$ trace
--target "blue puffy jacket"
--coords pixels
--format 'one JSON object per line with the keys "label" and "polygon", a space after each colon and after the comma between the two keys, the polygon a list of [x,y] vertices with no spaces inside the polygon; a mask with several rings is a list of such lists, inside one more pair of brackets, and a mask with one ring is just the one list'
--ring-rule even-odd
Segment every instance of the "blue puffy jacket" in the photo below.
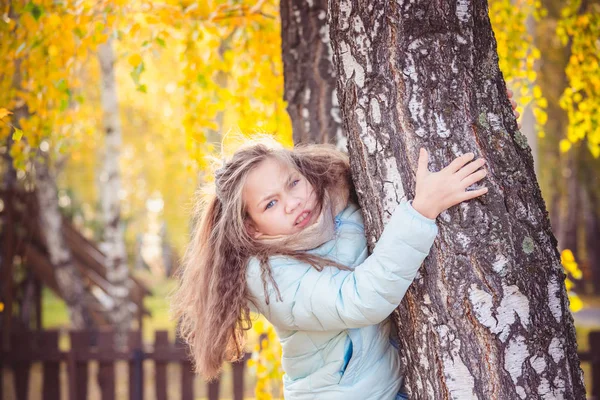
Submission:
{"label": "blue puffy jacket", "polygon": [[399,304],[428,253],[438,231],[435,221],[422,216],[408,202],[398,205],[375,247],[373,254],[369,257],[361,212],[358,206],[351,204],[336,217],[336,236],[311,252],[351,267],[351,272],[329,267],[320,272],[309,265],[287,257],[275,256],[270,258],[270,264],[283,301],[277,301],[274,289],[269,284],[270,304],[266,304],[259,263],[254,257],[249,262],[247,275],[248,286],[258,308],[250,307],[265,316],[274,326],[282,345],[282,364],[284,371],[284,395],[286,400],[317,399],[321,400],[348,399],[395,399],[402,383],[399,355],[390,342],[390,321],[388,317]]}

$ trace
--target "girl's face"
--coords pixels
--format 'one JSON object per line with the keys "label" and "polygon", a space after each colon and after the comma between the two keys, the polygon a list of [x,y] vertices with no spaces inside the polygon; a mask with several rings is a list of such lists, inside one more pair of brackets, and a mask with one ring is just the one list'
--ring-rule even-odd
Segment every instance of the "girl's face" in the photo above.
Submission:
{"label": "girl's face", "polygon": [[317,205],[315,193],[311,184],[296,170],[273,158],[267,158],[255,167],[248,175],[242,194],[243,199],[249,217],[246,225],[251,235],[256,239],[264,235],[272,236],[277,235],[290,235],[298,232],[309,226],[317,220]]}

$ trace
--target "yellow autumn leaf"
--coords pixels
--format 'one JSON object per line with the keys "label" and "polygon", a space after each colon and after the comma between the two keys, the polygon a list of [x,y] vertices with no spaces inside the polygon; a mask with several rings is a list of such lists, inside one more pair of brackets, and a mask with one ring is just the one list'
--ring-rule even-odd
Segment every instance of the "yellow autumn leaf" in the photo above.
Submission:
{"label": "yellow autumn leaf", "polygon": [[580,311],[583,307],[583,303],[581,299],[575,294],[569,293],[568,297],[570,302],[570,306],[569,307],[572,312],[576,312]]}
{"label": "yellow autumn leaf", "polygon": [[54,57],[58,54],[58,50],[57,46],[53,45],[50,45],[48,48],[48,55],[52,57]]}
{"label": "yellow autumn leaf", "polygon": [[13,140],[17,142],[21,139],[23,135],[23,131],[21,129],[15,128],[14,127]]}
{"label": "yellow autumn leaf", "polygon": [[128,58],[128,60],[129,64],[133,67],[136,67],[143,62],[141,55],[137,53],[133,54]]}
{"label": "yellow autumn leaf", "polygon": [[13,113],[5,108],[0,108],[0,119],[2,119],[7,116],[13,114]]}
{"label": "yellow autumn leaf", "polygon": [[600,157],[600,145],[594,145],[590,143],[588,143],[588,148],[595,159]]}
{"label": "yellow autumn leaf", "polygon": [[559,144],[560,151],[561,153],[565,153],[569,151],[572,145],[570,141],[566,139],[562,139]]}
{"label": "yellow autumn leaf", "polygon": [[573,282],[570,279],[566,278],[565,279],[565,287],[567,291],[569,291],[571,290],[573,286]]}
{"label": "yellow autumn leaf", "polygon": [[574,262],[575,260],[574,256],[571,250],[569,249],[564,249],[561,253],[561,261],[563,264],[569,262]]}

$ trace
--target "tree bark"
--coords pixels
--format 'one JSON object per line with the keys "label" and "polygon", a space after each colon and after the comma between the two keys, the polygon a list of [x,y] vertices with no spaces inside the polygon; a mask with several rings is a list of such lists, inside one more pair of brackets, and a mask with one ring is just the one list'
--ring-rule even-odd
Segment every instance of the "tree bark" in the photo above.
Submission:
{"label": "tree bark", "polygon": [[110,294],[114,302],[113,309],[108,313],[117,333],[117,345],[122,346],[126,344],[127,332],[130,327],[133,315],[129,300],[129,270],[120,213],[120,200],[121,182],[119,169],[122,138],[116,82],[114,68],[114,58],[112,38],[110,36],[106,43],[99,46],[98,51],[98,57],[102,74],[102,93],[103,123],[105,134],[105,149],[103,166],[100,181],[100,189],[104,223],[104,233],[101,247],[106,256],[107,279],[111,284]]}
{"label": "tree bark", "polygon": [[332,52],[327,21],[327,0],[300,1],[290,0],[281,0],[280,11],[282,26],[282,57],[284,69],[284,98],[288,103],[287,109],[292,122],[294,143],[334,143],[339,149],[346,150],[346,138],[342,130],[336,88],[336,76],[332,61]]}
{"label": "tree bark", "polygon": [[576,347],[575,332],[563,281],[564,275],[545,207],[533,169],[532,155],[525,138],[518,130],[498,64],[496,44],[488,17],[486,0],[437,1],[415,0],[392,2],[331,1],[330,6],[330,30],[338,76],[338,94],[351,160],[352,172],[365,219],[369,243],[373,246],[390,214],[402,197],[413,198],[418,149],[425,146],[430,154],[430,170],[438,170],[463,153],[471,151],[487,160],[488,177],[483,184],[491,189],[484,197],[453,207],[438,217],[439,234],[430,254],[399,309],[399,330],[407,387],[411,399],[533,399],[546,398],[585,399],[585,392]]}
{"label": "tree bark", "polygon": [[[54,268],[54,274],[58,287],[67,306],[72,329],[92,329],[95,325],[90,311],[85,288],[81,275],[75,264],[71,253],[62,235],[62,216],[60,212],[55,177],[51,174],[49,159],[47,153],[40,153],[33,158],[34,168],[35,191],[39,209],[39,224],[46,243],[46,249],[51,263]],[[21,104],[14,109],[14,127],[20,128],[19,120],[29,118],[30,114],[27,104],[22,98],[17,97],[14,104]],[[15,58],[15,72],[12,78],[12,87],[21,90],[21,58]],[[13,159],[8,155],[7,160],[10,164],[7,177],[11,192],[17,188],[16,175],[12,165]],[[13,294],[10,285],[13,278],[9,270],[8,272],[11,308],[6,309],[7,318],[11,319]],[[6,263],[12,267],[14,252],[6,252],[12,258]],[[8,11],[12,19],[16,20],[17,16],[12,8]],[[9,150],[13,142],[10,137],[7,142]],[[9,338],[4,336],[3,345],[8,344]],[[13,208],[14,196],[10,201],[9,208]],[[12,240],[14,245],[14,236]]]}
{"label": "tree bark", "polygon": [[55,277],[63,298],[68,307],[72,329],[90,329],[95,325],[88,307],[89,302],[86,298],[86,292],[81,274],[75,265],[72,255],[62,235],[62,216],[59,209],[56,182],[49,169],[49,162],[48,157],[35,160],[35,176],[36,192],[39,208],[40,225],[42,230],[50,260],[54,268]]}

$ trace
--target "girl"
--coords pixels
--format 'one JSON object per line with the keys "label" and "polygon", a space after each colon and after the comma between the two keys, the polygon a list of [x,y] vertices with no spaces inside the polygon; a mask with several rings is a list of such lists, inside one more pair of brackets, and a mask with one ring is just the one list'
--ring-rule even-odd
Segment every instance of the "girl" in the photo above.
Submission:
{"label": "girl", "polygon": [[385,399],[406,398],[400,391],[403,383],[398,352],[390,338],[390,315],[398,305],[428,253],[438,231],[434,220],[440,212],[456,204],[485,194],[488,189],[465,190],[486,176],[483,159],[473,161],[473,153],[464,154],[438,173],[429,173],[427,152],[421,148],[416,177],[416,194],[413,201],[399,204],[387,224],[372,254],[368,253],[361,212],[357,206],[346,155],[328,146],[316,145],[287,149],[263,143],[256,143],[237,151],[215,174],[215,194],[204,204],[184,260],[179,287],[173,299],[174,314],[180,319],[180,334],[189,344],[197,371],[209,379],[217,375],[223,362],[239,358],[244,352],[244,332],[251,327],[250,311],[260,312],[274,325],[283,349],[284,393],[286,399]]}

